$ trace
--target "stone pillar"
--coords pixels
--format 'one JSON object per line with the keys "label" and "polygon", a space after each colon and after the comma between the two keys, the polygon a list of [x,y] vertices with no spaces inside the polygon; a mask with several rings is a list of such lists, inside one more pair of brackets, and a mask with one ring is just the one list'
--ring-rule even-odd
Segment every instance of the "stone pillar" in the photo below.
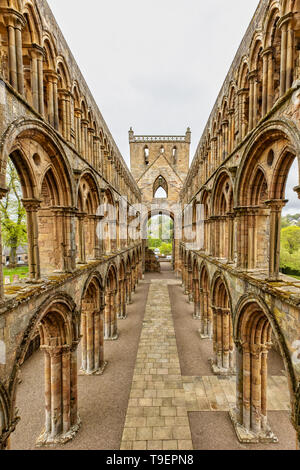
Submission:
{"label": "stone pillar", "polygon": [[119,286],[120,292],[119,291],[120,299],[120,303],[119,316],[118,318],[122,319],[122,320],[127,318],[126,297],[126,280],[124,279],[123,278],[120,282],[120,288]]}
{"label": "stone pillar", "polygon": [[118,339],[117,319],[116,304],[116,291],[107,291],[105,299],[105,310],[104,333],[104,339],[107,341],[113,341]]}
{"label": "stone pillar", "polygon": [[40,114],[44,117],[45,113],[44,106],[44,63],[43,65],[44,52],[42,48],[38,48],[39,52],[37,60],[38,64],[38,90],[39,110]]}
{"label": "stone pillar", "polygon": [[214,314],[214,351],[215,357],[212,361],[212,369],[214,374],[224,376],[235,374],[234,365],[233,340],[232,329],[232,322],[230,309],[216,307],[212,307]]}
{"label": "stone pillar", "polygon": [[[73,439],[79,430],[80,425],[80,421],[77,410],[77,381],[73,382],[74,359],[76,363],[76,353],[74,357],[74,350],[66,346],[41,346],[45,354],[45,429],[37,440],[38,447],[64,444]],[[76,410],[76,416],[74,416],[74,407]],[[77,349],[77,344],[73,346]]]}
{"label": "stone pillar", "polygon": [[131,271],[129,271],[127,272],[126,281],[126,285],[127,301],[127,305],[133,304],[132,303],[132,295],[131,278]]}
{"label": "stone pillar", "polygon": [[86,214],[84,213],[79,213],[78,215],[77,213],[78,223],[78,240],[79,244],[78,249],[78,256],[79,254],[78,264],[86,264],[86,259],[85,238],[85,232],[84,228],[85,224],[85,218]]}
{"label": "stone pillar", "polygon": [[41,276],[39,246],[38,241],[39,237],[38,224],[38,211],[41,204],[41,200],[31,199],[23,199],[22,202],[27,214],[27,221],[28,243],[28,255],[29,265],[30,281],[39,281]]}
{"label": "stone pillar", "polygon": [[98,312],[94,310],[94,306],[92,302],[85,301],[83,306],[81,330],[82,336],[82,358],[81,375],[102,375],[108,362],[104,361],[104,349],[103,345],[104,335],[103,325],[104,307],[103,305]]}
{"label": "stone pillar", "polygon": [[270,209],[270,228],[269,251],[269,281],[276,281],[279,279],[280,257],[280,245],[281,223],[281,213],[283,208],[288,201],[286,200],[272,200],[264,202]]}
{"label": "stone pillar", "polygon": [[289,13],[281,18],[279,22],[278,26],[281,30],[281,48],[280,81],[280,96],[283,96],[288,89],[292,86],[293,79],[294,59],[294,33],[292,21],[293,14]]}
{"label": "stone pillar", "polygon": [[239,441],[247,443],[270,442],[278,443],[278,440],[271,430],[267,422],[267,358],[269,347],[268,345],[241,343],[237,343],[237,396],[236,407],[230,411],[230,416],[233,422]]}
{"label": "stone pillar", "polygon": [[188,268],[188,302],[191,303],[193,302],[193,273],[192,268]]}
{"label": "stone pillar", "polygon": [[81,109],[77,108],[74,109],[75,121],[75,129],[76,145],[76,149],[78,153],[81,153],[81,113],[82,115]]}
{"label": "stone pillar", "polygon": [[31,69],[32,91],[32,96],[33,106],[35,110],[39,112],[39,79],[38,58],[38,52],[36,48],[32,48],[30,51],[31,61]]}
{"label": "stone pillar", "polygon": [[194,278],[193,281],[194,289],[194,313],[193,318],[196,320],[200,320],[200,297],[199,280],[198,278]]}

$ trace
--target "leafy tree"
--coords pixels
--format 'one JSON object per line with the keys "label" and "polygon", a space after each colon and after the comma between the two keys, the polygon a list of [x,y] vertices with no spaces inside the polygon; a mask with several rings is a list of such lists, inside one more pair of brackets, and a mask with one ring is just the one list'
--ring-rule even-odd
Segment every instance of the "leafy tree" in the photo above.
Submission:
{"label": "leafy tree", "polygon": [[22,203],[22,191],[20,181],[16,170],[10,159],[7,166],[7,176],[6,174],[8,192],[5,198],[0,202],[0,206],[2,229],[3,245],[10,248],[10,266],[13,267],[17,265],[17,247],[26,245],[28,241],[27,238],[26,213]]}
{"label": "leafy tree", "polygon": [[287,250],[290,254],[292,254],[300,249],[300,227],[295,226],[291,226],[289,227],[283,228],[281,232],[281,244],[282,248]]}
{"label": "leafy tree", "polygon": [[170,243],[162,243],[160,250],[162,254],[167,255],[171,255],[172,253],[172,244]]}

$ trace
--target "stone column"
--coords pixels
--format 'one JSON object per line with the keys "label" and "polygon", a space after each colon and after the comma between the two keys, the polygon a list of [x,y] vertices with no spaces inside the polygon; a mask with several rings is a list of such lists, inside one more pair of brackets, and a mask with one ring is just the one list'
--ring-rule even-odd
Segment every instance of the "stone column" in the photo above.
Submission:
{"label": "stone column", "polygon": [[82,113],[79,107],[74,109],[75,121],[75,127],[76,145],[76,149],[78,153],[81,153],[81,115]]}
{"label": "stone column", "polygon": [[280,25],[281,29],[281,54],[280,75],[280,96],[284,96],[286,89],[286,77],[287,55],[287,33],[288,23],[285,21]]}
{"label": "stone column", "polygon": [[193,280],[194,288],[194,313],[193,317],[195,320],[199,320],[201,319],[200,312],[200,297],[199,280],[198,278],[194,278]]}
{"label": "stone column", "polygon": [[291,19],[290,18],[287,22],[287,47],[286,68],[286,90],[288,90],[292,87],[293,81],[294,66],[295,34],[293,27],[293,24]]}
{"label": "stone column", "polygon": [[212,307],[214,314],[214,348],[215,358],[212,362],[212,369],[215,375],[219,375],[226,376],[235,374],[234,367],[233,349],[232,328],[231,313],[230,309],[216,307]]}
{"label": "stone column", "polygon": [[281,224],[281,216],[282,210],[288,201],[286,200],[272,200],[264,202],[270,209],[270,228],[269,251],[269,281],[276,281],[279,279],[280,257],[280,246]]}
{"label": "stone column", "polygon": [[83,157],[87,160],[88,158],[88,152],[87,150],[88,146],[87,137],[88,127],[89,121],[85,119],[81,119],[81,153]]}
{"label": "stone column", "polygon": [[81,264],[85,265],[86,263],[86,257],[85,236],[85,221],[86,213],[79,213],[78,215],[77,213],[78,221],[78,237],[79,245],[78,249],[79,253],[79,257],[78,264]]}
{"label": "stone column", "polygon": [[28,243],[28,253],[29,265],[30,281],[39,281],[41,273],[40,268],[40,259],[38,239],[39,239],[38,222],[38,211],[40,208],[41,200],[31,199],[23,199],[22,202],[27,214],[27,221]]}
{"label": "stone column", "polygon": [[44,65],[43,61],[44,57],[44,52],[42,48],[38,48],[39,52],[37,60],[38,64],[38,92],[39,106],[39,110],[40,114],[44,117],[45,113],[44,106]]}
{"label": "stone column", "polygon": [[[80,426],[80,421],[77,411],[77,380],[73,383],[74,361],[74,353],[73,349],[66,346],[41,346],[45,353],[45,429],[37,440],[37,446],[57,445],[64,444],[74,438],[78,431]],[[74,418],[74,409],[76,409],[76,418]],[[76,343],[75,349],[78,348]]]}
{"label": "stone column", "polygon": [[128,271],[127,274],[127,305],[133,304],[132,303],[132,284],[131,271]]}
{"label": "stone column", "polygon": [[105,312],[104,335],[104,339],[108,341],[113,341],[118,339],[117,319],[116,306],[116,291],[108,291],[106,294],[105,308]]}
{"label": "stone column", "polygon": [[31,61],[31,70],[32,92],[32,96],[33,106],[35,110],[39,112],[39,85],[38,81],[39,81],[38,59],[38,52],[36,48],[32,48],[30,51]]}
{"label": "stone column", "polygon": [[257,106],[256,95],[255,91],[256,89],[256,85],[257,71],[255,70],[249,73],[249,126],[249,130],[252,130],[255,125],[255,117]]}
{"label": "stone column", "polygon": [[103,343],[104,337],[103,324],[104,306],[100,308],[100,311],[95,311],[92,303],[84,302],[84,310],[82,313],[82,327],[81,325],[82,333],[82,360],[81,375],[102,375],[108,362],[104,361],[104,350]]}
{"label": "stone column", "polygon": [[193,302],[193,273],[192,268],[188,268],[188,302],[191,303]]}

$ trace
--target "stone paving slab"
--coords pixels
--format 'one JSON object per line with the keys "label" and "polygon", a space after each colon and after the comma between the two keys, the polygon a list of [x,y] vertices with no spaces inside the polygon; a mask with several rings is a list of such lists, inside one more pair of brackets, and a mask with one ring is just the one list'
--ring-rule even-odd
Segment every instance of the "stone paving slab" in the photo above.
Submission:
{"label": "stone paving slab", "polygon": [[137,357],[134,375],[121,446],[121,450],[193,450],[192,440],[186,404],[185,393],[182,379],[168,289],[168,284],[178,283],[178,281],[170,280],[153,280],[150,286],[142,332]]}
{"label": "stone paving slab", "polygon": [[[217,411],[228,411],[235,405],[236,399],[236,377],[224,377],[210,376],[208,377],[182,377],[183,384],[185,395],[186,408],[188,412]],[[268,411],[290,411],[290,401],[287,378],[282,376],[272,376],[268,378]]]}

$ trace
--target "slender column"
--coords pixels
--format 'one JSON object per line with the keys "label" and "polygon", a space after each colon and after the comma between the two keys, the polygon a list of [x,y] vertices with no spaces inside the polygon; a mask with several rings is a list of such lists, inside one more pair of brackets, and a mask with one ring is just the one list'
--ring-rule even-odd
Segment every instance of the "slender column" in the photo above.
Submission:
{"label": "slender column", "polygon": [[267,49],[263,54],[262,59],[263,57],[263,63],[262,92],[262,117],[264,117],[267,113],[268,93],[268,56],[269,52]]}
{"label": "slender column", "polygon": [[43,67],[44,69],[43,62],[43,51],[41,47],[40,52],[38,59],[38,86],[39,106],[39,112],[43,117],[45,113],[44,108],[44,72]]}
{"label": "slender column", "polygon": [[290,89],[293,83],[294,63],[294,54],[295,46],[294,48],[295,38],[295,33],[293,29],[293,25],[291,20],[290,19],[287,23],[287,48],[286,69],[286,90]]}
{"label": "slender column", "polygon": [[51,74],[47,73],[46,80],[47,78],[48,90],[48,118],[50,125],[54,127],[54,95],[53,78]]}
{"label": "slender column", "polygon": [[196,278],[193,280],[194,286],[194,319],[199,320],[200,318],[200,295],[199,284],[199,280],[200,279]]}
{"label": "slender column", "polygon": [[260,346],[252,345],[251,350],[251,374],[252,378],[251,383],[251,423],[252,429],[255,433],[259,433],[261,429],[261,402],[262,404],[261,395],[262,388],[261,385],[261,350]]}
{"label": "slender column", "polygon": [[244,343],[243,348],[243,424],[246,429],[251,430],[251,361],[249,345]]}
{"label": "slender column", "polygon": [[273,75],[273,52],[269,50],[268,59],[268,91],[267,96],[268,94],[267,103],[267,111],[269,112],[272,108],[274,100],[274,96]]}
{"label": "slender column", "polygon": [[78,214],[78,229],[79,249],[79,259],[78,264],[86,264],[86,259],[85,238],[85,232],[84,228],[85,224],[85,219],[86,215],[87,214],[83,213],[82,214]]}
{"label": "slender column", "polygon": [[269,252],[269,280],[274,281],[278,280],[279,276],[280,258],[280,243],[281,221],[281,213],[283,208],[287,202],[286,200],[272,200],[264,202],[270,209],[270,229]]}
{"label": "slender column", "polygon": [[54,128],[57,130],[59,130],[59,121],[58,102],[58,81],[56,73],[54,76],[53,74],[53,97],[54,115]]}
{"label": "slender column", "polygon": [[13,87],[17,90],[18,90],[18,85],[17,64],[16,45],[15,28],[13,22],[13,18],[9,16],[8,20],[9,22],[7,26],[8,32],[8,39],[9,61],[9,70],[10,82]]}
{"label": "slender column", "polygon": [[38,239],[39,238],[38,223],[38,211],[40,208],[41,201],[33,199],[23,199],[22,202],[27,214],[27,220],[28,242],[28,255],[29,263],[30,281],[39,281],[41,276],[40,265],[40,259]]}
{"label": "slender column", "polygon": [[44,349],[45,367],[44,378],[45,388],[44,386],[45,394],[45,430],[47,434],[51,434],[51,357],[49,351],[45,350]]}
{"label": "slender column", "polygon": [[24,93],[24,78],[23,61],[22,40],[22,28],[24,24],[24,23],[18,20],[16,22],[15,37],[16,35],[16,51],[17,69],[18,85],[18,89],[19,93],[23,95]]}
{"label": "slender column", "polygon": [[39,76],[38,67],[38,55],[36,50],[35,48],[31,50],[30,49],[31,63],[31,70],[32,90],[32,94],[33,106],[35,110],[39,111],[39,93],[38,78],[39,80],[38,74]]}
{"label": "slender column", "polygon": [[281,27],[281,54],[280,75],[280,96],[284,96],[286,89],[286,77],[287,55],[287,29],[288,25],[287,22],[284,22]]}
{"label": "slender column", "polygon": [[62,356],[62,411],[63,409],[62,417],[62,421],[63,433],[65,434],[69,432],[71,425],[71,412],[70,408],[71,398],[71,392],[70,388],[71,386],[70,382],[71,368],[71,354],[70,350],[64,350]]}
{"label": "slender column", "polygon": [[243,350],[241,342],[236,342],[236,410],[235,408],[237,422],[242,425],[243,423]]}

